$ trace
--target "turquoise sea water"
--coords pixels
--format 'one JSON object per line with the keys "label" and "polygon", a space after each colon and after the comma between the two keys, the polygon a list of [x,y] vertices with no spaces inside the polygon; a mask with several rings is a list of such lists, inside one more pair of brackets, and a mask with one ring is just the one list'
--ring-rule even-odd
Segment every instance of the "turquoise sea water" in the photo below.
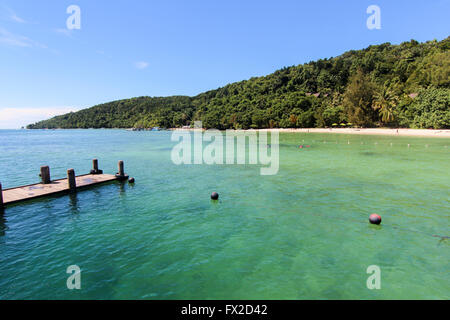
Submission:
{"label": "turquoise sea water", "polygon": [[[124,160],[126,172],[137,179],[135,185],[113,183],[89,189],[72,196],[51,197],[8,207],[0,218],[0,299],[450,299],[450,240],[432,235],[450,236],[449,220],[450,216],[450,139],[301,133],[280,133],[280,168],[277,175],[261,177],[258,165],[174,165],[169,155],[175,143],[170,140],[170,132],[130,132],[123,130],[82,130],[28,131],[0,130],[0,180],[5,188],[37,182],[40,165],[50,165],[52,178],[65,177],[67,168],[74,168],[77,174],[89,172],[92,158],[98,158],[100,167],[107,173],[116,173],[117,160]],[[77,264],[81,269],[81,290],[68,290],[66,267]],[[381,290],[368,290],[366,268],[377,264],[381,269]],[[375,211],[384,218],[381,226],[369,225],[367,216]],[[210,201],[209,195],[213,190],[221,193],[219,202]],[[298,144],[309,144],[312,148],[298,149]]]}

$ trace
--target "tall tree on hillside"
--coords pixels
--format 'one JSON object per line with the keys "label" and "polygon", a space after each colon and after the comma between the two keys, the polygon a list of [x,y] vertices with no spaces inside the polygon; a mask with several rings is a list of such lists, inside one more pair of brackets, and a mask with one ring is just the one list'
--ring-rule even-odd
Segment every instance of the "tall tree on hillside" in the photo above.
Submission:
{"label": "tall tree on hillside", "polygon": [[349,79],[349,83],[344,94],[343,104],[346,116],[348,121],[359,126],[372,126],[377,117],[377,112],[373,109],[372,104],[375,91],[375,87],[368,76],[360,69]]}
{"label": "tall tree on hillside", "polygon": [[385,85],[377,90],[374,94],[374,98],[372,106],[376,111],[377,109],[381,118],[382,122],[387,123],[394,121],[394,114],[393,109],[397,104],[397,98],[391,90]]}

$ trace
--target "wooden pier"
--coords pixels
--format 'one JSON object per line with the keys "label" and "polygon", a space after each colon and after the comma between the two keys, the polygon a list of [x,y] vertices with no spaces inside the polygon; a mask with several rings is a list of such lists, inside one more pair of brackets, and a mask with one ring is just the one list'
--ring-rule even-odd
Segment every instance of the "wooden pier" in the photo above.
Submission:
{"label": "wooden pier", "polygon": [[41,167],[41,183],[34,184],[12,188],[2,190],[1,182],[0,185],[0,209],[7,205],[40,197],[75,192],[78,190],[92,186],[118,180],[123,181],[128,179],[128,175],[125,174],[123,161],[119,161],[118,166],[119,172],[114,175],[112,174],[103,174],[103,171],[98,169],[98,163],[97,159],[93,159],[93,169],[87,174],[76,176],[74,170],[72,169],[67,170],[67,178],[55,180],[52,181],[50,177],[50,170],[48,166]]}

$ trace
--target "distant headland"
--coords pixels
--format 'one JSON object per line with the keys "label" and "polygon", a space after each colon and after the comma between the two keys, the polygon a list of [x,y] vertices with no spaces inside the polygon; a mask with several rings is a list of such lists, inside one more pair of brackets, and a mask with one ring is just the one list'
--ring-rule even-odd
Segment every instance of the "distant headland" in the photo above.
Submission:
{"label": "distant headland", "polygon": [[333,58],[319,60],[296,66],[286,67],[266,76],[256,77],[202,93],[196,96],[140,97],[109,102],[28,125],[27,129],[58,128],[178,128],[191,126],[195,120],[201,120],[205,128],[228,129],[309,128],[374,128],[378,127],[424,129],[450,129],[450,36],[440,42],[435,40],[422,43],[413,40],[394,45],[387,43],[370,46],[362,50],[352,50]]}

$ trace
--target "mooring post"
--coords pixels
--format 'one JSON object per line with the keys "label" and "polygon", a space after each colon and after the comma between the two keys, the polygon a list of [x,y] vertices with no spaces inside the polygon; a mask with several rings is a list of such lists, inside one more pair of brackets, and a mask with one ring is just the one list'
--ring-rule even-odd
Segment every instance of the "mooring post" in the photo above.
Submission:
{"label": "mooring post", "polygon": [[76,191],[76,182],[74,169],[68,169],[67,172],[68,185],[70,192],[72,192]]}
{"label": "mooring post", "polygon": [[98,159],[94,159],[92,160],[93,162],[93,168],[90,172],[90,174],[102,174],[103,172],[103,171],[98,169]]}
{"label": "mooring post", "polygon": [[51,182],[50,171],[49,167],[47,166],[41,166],[40,170],[41,172],[41,179],[43,184],[49,184]]}
{"label": "mooring post", "polygon": [[116,177],[120,180],[124,180],[128,179],[128,177],[125,173],[124,168],[124,163],[121,159],[118,163],[118,174],[117,172]]}
{"label": "mooring post", "polygon": [[123,176],[125,175],[124,170],[124,163],[121,159],[118,163],[118,167],[119,173],[118,171],[119,176]]}
{"label": "mooring post", "polygon": [[3,194],[1,182],[0,183],[0,209],[2,209],[4,205],[3,202],[3,196],[2,192]]}

